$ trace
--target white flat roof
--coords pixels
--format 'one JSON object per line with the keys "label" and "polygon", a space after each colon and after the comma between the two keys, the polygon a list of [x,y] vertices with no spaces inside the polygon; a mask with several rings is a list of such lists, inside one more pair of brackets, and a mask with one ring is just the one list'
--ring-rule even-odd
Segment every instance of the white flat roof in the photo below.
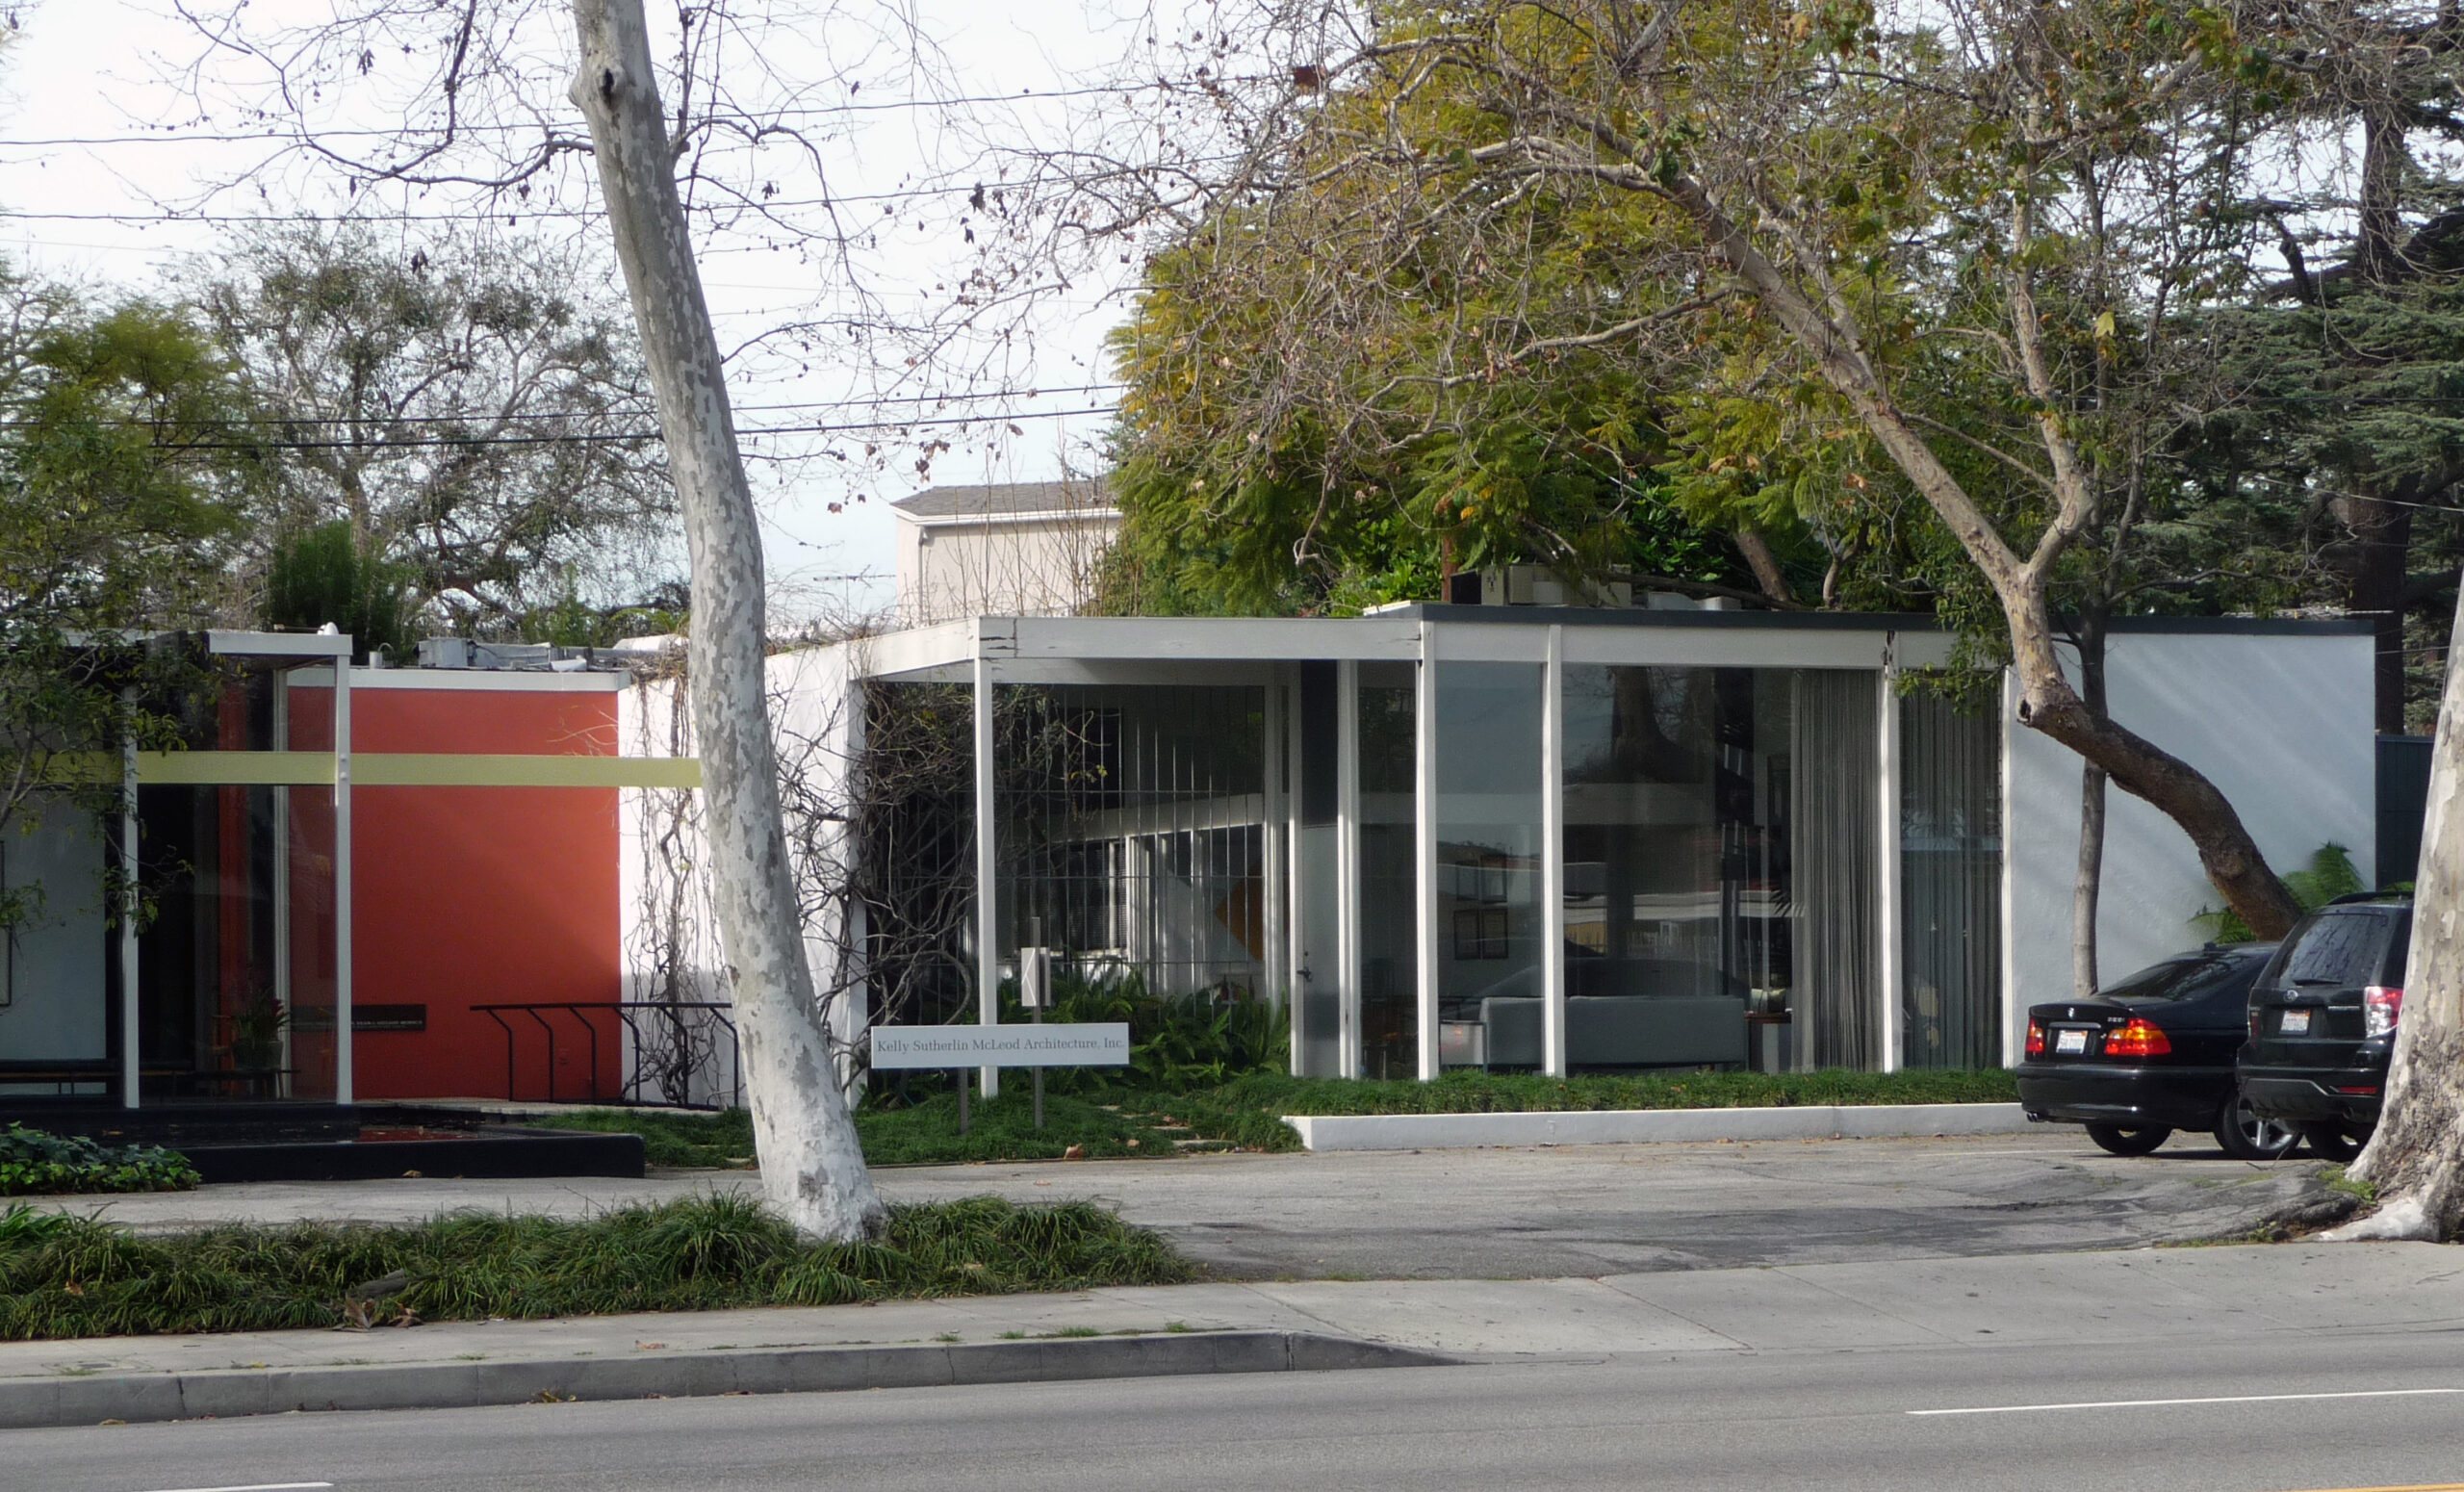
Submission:
{"label": "white flat roof", "polygon": [[[1593,664],[1842,669],[1939,666],[1949,661],[1954,639],[1929,616],[1913,614],[1423,605],[1360,618],[977,617],[857,640],[860,671],[869,678],[908,682],[964,682],[981,656],[996,681],[1014,682],[1255,682],[1267,678],[1266,665],[1302,660],[1413,661],[1423,656],[1454,661],[1542,661],[1554,630],[1566,662]],[[2115,632],[2240,633],[2332,636],[2368,632],[2362,619],[2131,618],[2115,620]]]}

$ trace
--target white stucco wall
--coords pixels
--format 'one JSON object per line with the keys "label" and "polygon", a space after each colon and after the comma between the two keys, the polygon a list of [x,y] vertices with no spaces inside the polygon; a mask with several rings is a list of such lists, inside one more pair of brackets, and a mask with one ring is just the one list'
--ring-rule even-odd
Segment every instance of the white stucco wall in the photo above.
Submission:
{"label": "white stucco wall", "polygon": [[[2108,699],[2114,718],[2205,772],[2231,801],[2272,866],[2294,870],[2325,842],[2342,843],[2368,876],[2375,852],[2373,640],[2367,633],[2125,632],[2108,639]],[[2009,811],[2006,819],[2007,1060],[2017,1061],[2029,1005],[2068,994],[2072,891],[2076,866],[2081,763],[2076,754],[2007,717]],[[2149,805],[2118,789],[2111,790],[2099,920],[2099,973],[2107,981],[2204,940],[2193,917],[2222,903],[2202,873],[2186,835]]]}
{"label": "white stucco wall", "polygon": [[64,810],[29,815],[0,831],[0,881],[14,888],[38,887],[43,900],[39,916],[16,929],[7,953],[6,985],[0,989],[0,1060],[22,1062],[97,1060],[106,1056],[106,928],[102,899],[103,841],[96,827],[72,822]]}
{"label": "white stucco wall", "polygon": [[[732,992],[711,910],[711,888],[698,793],[629,788],[619,793],[620,922],[627,999],[731,1002]],[[844,811],[846,770],[860,739],[860,713],[849,689],[851,650],[839,645],[773,655],[767,665],[771,706],[791,821],[800,805],[834,813]],[[860,971],[847,958],[860,928],[842,935],[840,903],[813,889],[843,884],[843,821],[824,816],[808,821],[809,833],[789,835],[807,905],[805,933],[808,958],[820,991],[832,1000],[832,1030],[840,1042],[854,1042],[865,1029],[867,1015]],[[619,741],[623,756],[657,757],[693,753],[681,676],[636,682],[619,697]],[[713,1079],[725,1085],[732,1074],[715,1073]]]}
{"label": "white stucco wall", "polygon": [[897,556],[898,611],[902,626],[917,626],[980,615],[1059,615],[1072,613],[1091,599],[1097,564],[1119,528],[1118,514],[1091,511],[1072,514],[901,522]]}

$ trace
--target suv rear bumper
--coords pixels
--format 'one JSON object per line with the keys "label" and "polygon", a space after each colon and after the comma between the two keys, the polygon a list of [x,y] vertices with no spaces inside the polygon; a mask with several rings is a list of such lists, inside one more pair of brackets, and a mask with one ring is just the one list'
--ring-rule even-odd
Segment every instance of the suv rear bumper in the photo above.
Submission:
{"label": "suv rear bumper", "polygon": [[[2241,1078],[2242,1090],[2253,1112],[2262,1117],[2296,1123],[2334,1122],[2359,1129],[2373,1128],[2379,1119],[2383,1098],[2384,1069],[2362,1068],[2326,1071],[2267,1072],[2245,1069]],[[2368,1088],[2367,1093],[2338,1092],[2347,1088]]]}
{"label": "suv rear bumper", "polygon": [[2124,1128],[2159,1126],[2202,1131],[2214,1123],[2224,1095],[2232,1091],[2235,1076],[2231,1068],[2023,1062],[2015,1073],[2021,1107],[2032,1119],[2080,1123],[2108,1123]]}

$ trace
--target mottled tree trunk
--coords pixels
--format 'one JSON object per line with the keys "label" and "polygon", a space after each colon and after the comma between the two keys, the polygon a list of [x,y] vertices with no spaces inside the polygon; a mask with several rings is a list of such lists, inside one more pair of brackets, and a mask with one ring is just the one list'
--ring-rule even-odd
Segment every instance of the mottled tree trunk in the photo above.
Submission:
{"label": "mottled tree trunk", "polygon": [[2339,1239],[2451,1239],[2464,1231],[2464,920],[2458,901],[2464,894],[2464,671],[2456,650],[2464,647],[2464,599],[2459,600],[2437,726],[2404,992],[2381,1122],[2351,1173],[2376,1187],[2379,1204],[2373,1213],[2327,1235]]}
{"label": "mottled tree trunk", "polygon": [[877,1233],[886,1216],[864,1165],[850,1111],[834,1072],[824,1018],[801,939],[796,894],[782,820],[777,759],[764,684],[765,632],[763,566],[757,520],[736,443],[720,357],[673,174],[641,0],[574,0],[580,62],[571,97],[588,118],[613,236],[637,322],[688,539],[692,593],[688,666],[721,946],[730,967],[757,1147],[768,1197],[802,1232],[842,1242]]}

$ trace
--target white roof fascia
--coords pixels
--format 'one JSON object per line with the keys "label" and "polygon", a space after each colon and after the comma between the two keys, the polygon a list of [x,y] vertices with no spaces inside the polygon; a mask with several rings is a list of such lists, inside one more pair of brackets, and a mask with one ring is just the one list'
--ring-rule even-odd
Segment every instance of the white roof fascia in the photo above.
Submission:
{"label": "white roof fascia", "polygon": [[346,657],[353,650],[353,639],[349,634],[275,632],[229,630],[208,630],[209,651],[212,655],[270,657]]}
{"label": "white roof fascia", "polygon": [[1113,506],[993,513],[919,515],[893,508],[896,518],[921,527],[995,527],[1007,524],[1094,519],[1121,519],[1123,511]]}
{"label": "white roof fascia", "polygon": [[1418,656],[1418,621],[1389,618],[1335,619],[1250,618],[1061,617],[1014,619],[1009,655],[1020,659],[1040,658],[1277,662],[1297,659],[1405,660]]}
{"label": "white roof fascia", "polygon": [[[382,689],[483,692],[552,692],[597,693],[619,692],[629,683],[629,676],[623,673],[578,671],[559,673],[542,670],[467,670],[353,667],[350,672],[351,690]],[[295,684],[309,687],[331,686],[334,675],[330,666],[300,669],[291,676]]]}
{"label": "white roof fascia", "polygon": [[[1948,661],[1954,639],[1944,632],[1879,630],[1758,628],[1733,630],[1714,628],[1566,628],[1562,637],[1565,662],[1596,665],[1780,668],[1879,670],[1888,661],[1904,666],[1933,666]],[[1469,623],[1437,628],[1437,655],[1442,658],[1501,656],[1477,650],[1477,641],[1453,635]],[[1539,630],[1528,628],[1480,628],[1480,631]]]}
{"label": "white roof fascia", "polygon": [[[1419,620],[1405,617],[1310,618],[983,617],[870,638],[864,671],[869,677],[962,682],[978,654],[994,661],[994,678],[1016,682],[1127,682],[1187,680],[1187,665],[1270,664],[1299,659],[1410,663],[1419,657]],[[1660,627],[1647,626],[1566,626],[1562,635],[1565,661],[1584,664],[1879,670],[1890,661],[1905,667],[1946,663],[1956,639],[1941,631],[1826,627]],[[1435,656],[1442,660],[1539,662],[1545,659],[1548,629],[1520,618],[1511,623],[1448,619],[1432,627]],[[1245,669],[1237,680],[1228,673],[1209,674],[1226,682],[1253,682]]]}

